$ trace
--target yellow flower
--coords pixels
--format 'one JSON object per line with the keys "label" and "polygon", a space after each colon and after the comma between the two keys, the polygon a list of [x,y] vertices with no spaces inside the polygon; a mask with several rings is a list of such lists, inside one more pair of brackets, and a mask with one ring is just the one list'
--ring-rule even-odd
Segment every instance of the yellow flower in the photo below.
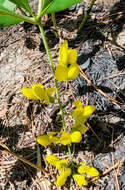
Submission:
{"label": "yellow flower", "polygon": [[72,133],[71,134],[67,132],[63,131],[60,138],[60,143],[64,145],[68,145],[69,144],[70,145],[72,143],[79,143],[81,141],[82,137],[81,133],[79,131],[75,131]]}
{"label": "yellow flower", "polygon": [[60,160],[56,163],[56,167],[58,170],[63,168],[67,167],[67,160]]}
{"label": "yellow flower", "polygon": [[87,118],[95,111],[96,107],[94,105],[90,105],[83,107],[82,102],[80,100],[76,100],[75,102],[74,100],[74,105],[77,107],[73,110],[72,115],[72,117],[75,118],[75,123],[72,127],[72,131],[79,131],[83,134],[85,133],[86,129],[86,127],[84,123],[85,123]]}
{"label": "yellow flower", "polygon": [[43,146],[47,146],[51,144],[51,140],[50,140],[49,136],[45,135],[40,135],[42,136],[37,137],[36,141]]}
{"label": "yellow flower", "polygon": [[76,118],[74,119],[82,120],[80,119],[86,120],[86,118],[90,116],[90,114],[91,116],[93,112],[94,112],[96,108],[97,107],[93,105],[89,105],[84,107],[83,106],[80,100],[76,100],[75,102],[74,100],[74,104],[76,107],[72,113],[72,117]]}
{"label": "yellow flower", "polygon": [[51,143],[58,144],[59,142],[59,138],[57,136],[53,136],[57,133],[55,132],[51,132],[47,135],[42,135],[38,137],[37,137],[36,141],[43,146],[47,146],[51,144]]}
{"label": "yellow flower", "polygon": [[26,98],[34,100],[32,99],[38,99],[42,102],[43,101],[45,101],[46,104],[50,104],[48,103],[53,102],[53,97],[51,95],[55,92],[55,88],[49,88],[45,90],[43,85],[41,84],[34,84],[36,85],[32,85],[32,89],[26,88],[22,88],[22,92]]}
{"label": "yellow flower", "polygon": [[[75,120],[75,123],[72,127],[72,132],[76,131],[80,131],[81,134],[84,134],[87,128],[84,123],[85,122],[82,123],[77,120],[76,122]],[[78,124],[78,122],[79,122],[79,123]]]}
{"label": "yellow flower", "polygon": [[75,79],[79,74],[80,70],[77,64],[77,51],[74,49],[68,49],[68,43],[69,42],[65,41],[64,42],[61,46],[59,52],[59,63],[55,71],[55,76],[58,81],[67,81],[71,79]]}

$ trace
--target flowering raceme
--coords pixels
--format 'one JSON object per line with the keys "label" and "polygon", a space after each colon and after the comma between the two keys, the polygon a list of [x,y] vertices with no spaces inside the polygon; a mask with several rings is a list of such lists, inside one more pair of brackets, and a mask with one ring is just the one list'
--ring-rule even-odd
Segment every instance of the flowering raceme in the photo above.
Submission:
{"label": "flowering raceme", "polygon": [[55,76],[58,81],[67,81],[73,79],[75,79],[79,74],[80,70],[78,65],[77,64],[77,51],[74,49],[69,49],[68,47],[68,43],[69,42],[65,41],[64,42],[61,46],[59,52],[59,63],[57,67],[56,68],[55,72]]}
{"label": "flowering raceme", "polygon": [[34,99],[38,99],[42,102],[43,101],[45,101],[46,104],[49,104],[51,101],[53,104],[54,100],[54,99],[51,95],[55,92],[55,88],[49,88],[45,90],[43,85],[41,84],[34,84],[36,85],[32,85],[32,89],[26,88],[22,88],[22,92],[26,98],[33,100]]}

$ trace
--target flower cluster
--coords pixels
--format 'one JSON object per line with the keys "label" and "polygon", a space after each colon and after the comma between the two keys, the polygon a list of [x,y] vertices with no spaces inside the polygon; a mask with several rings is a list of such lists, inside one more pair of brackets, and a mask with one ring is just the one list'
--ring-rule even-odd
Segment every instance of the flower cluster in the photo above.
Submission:
{"label": "flower cluster", "polygon": [[[70,176],[74,177],[73,178],[80,187],[85,186],[89,185],[88,184],[88,181],[86,177],[94,177],[99,175],[99,173],[94,167],[90,167],[86,165],[86,164],[82,162],[80,164],[82,165],[78,166],[74,164],[72,166],[72,163],[68,163],[67,160],[61,160],[57,157],[54,155],[50,155],[46,157],[46,161],[53,166],[57,168],[60,174],[57,178],[56,185],[57,186],[63,186],[66,182],[68,177]],[[75,168],[73,167],[77,168],[77,171],[71,168]]]}

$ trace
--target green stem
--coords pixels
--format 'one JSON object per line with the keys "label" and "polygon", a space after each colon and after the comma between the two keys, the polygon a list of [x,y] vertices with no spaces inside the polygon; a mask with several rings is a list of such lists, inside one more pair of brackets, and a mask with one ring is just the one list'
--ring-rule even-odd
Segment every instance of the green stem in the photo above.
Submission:
{"label": "green stem", "polygon": [[70,146],[69,144],[68,146],[68,150],[71,162],[73,163],[73,161],[71,160],[73,160],[71,151]]}
{"label": "green stem", "polygon": [[[48,45],[45,35],[42,24],[41,23],[40,21],[38,24],[41,34],[43,41],[46,51],[46,53],[47,53],[50,64],[54,77],[54,81],[56,89],[56,93],[57,99],[59,106],[61,114],[62,120],[64,131],[66,131],[66,126],[64,116],[65,115],[64,112],[62,104],[60,99],[60,95],[59,91],[58,82],[55,77],[55,67],[53,62],[52,59]],[[72,156],[69,144],[68,146],[68,150],[70,157],[70,158],[72,162]]]}
{"label": "green stem", "polygon": [[51,13],[53,25],[56,32],[56,37],[58,37],[59,36],[57,27],[56,20],[55,13]]}
{"label": "green stem", "polygon": [[[40,12],[40,9],[41,4],[39,4],[39,6],[38,15],[36,19],[39,20],[40,20],[43,15],[45,14],[47,13],[45,13],[50,6],[53,2],[53,0],[42,10]],[[42,9],[42,6],[41,8]]]}
{"label": "green stem", "polygon": [[85,24],[90,12],[91,12],[91,10],[95,2],[95,0],[92,0],[90,5],[87,11],[88,12],[86,12],[81,24],[80,25],[78,29],[78,31],[79,33]]}
{"label": "green stem", "polygon": [[40,30],[44,45],[47,53],[50,64],[54,77],[54,81],[56,88],[56,93],[57,99],[61,113],[62,119],[64,130],[65,132],[66,130],[66,126],[64,118],[64,113],[62,104],[60,98],[59,90],[58,83],[55,77],[55,67],[53,62],[51,56],[47,41],[45,35],[42,24],[40,22],[38,25]]}

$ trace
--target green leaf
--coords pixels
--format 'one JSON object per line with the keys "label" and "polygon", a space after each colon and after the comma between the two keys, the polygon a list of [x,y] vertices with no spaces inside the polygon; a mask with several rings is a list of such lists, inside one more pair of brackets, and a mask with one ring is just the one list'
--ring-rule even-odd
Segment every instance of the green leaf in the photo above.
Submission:
{"label": "green leaf", "polygon": [[[13,25],[21,22],[23,20],[21,20],[17,18],[16,19],[16,14],[15,13],[11,11],[14,7],[13,4],[10,8],[10,10],[3,6],[2,3],[0,3],[0,28],[1,28]],[[4,2],[2,1],[4,4],[5,2],[4,0]],[[6,2],[7,4],[7,1]]]}
{"label": "green leaf", "polygon": [[42,8],[42,12],[44,9],[47,9],[45,8],[49,6],[49,3],[50,5],[53,0],[43,0]]}
{"label": "green leaf", "polygon": [[11,2],[15,4],[19,7],[24,9],[32,15],[33,14],[29,4],[28,1],[29,0],[8,0]]}
{"label": "green leaf", "polygon": [[[45,14],[53,13],[54,12],[58,12],[66,9],[75,4],[79,3],[81,0],[54,0],[52,4],[50,6],[46,11]],[[44,0],[44,4],[42,8],[42,10],[46,8],[46,6],[52,1],[50,0],[45,0],[47,1]]]}
{"label": "green leaf", "polygon": [[16,6],[16,5],[8,0],[1,0],[0,4],[3,5],[3,6],[11,11],[13,11]]}

